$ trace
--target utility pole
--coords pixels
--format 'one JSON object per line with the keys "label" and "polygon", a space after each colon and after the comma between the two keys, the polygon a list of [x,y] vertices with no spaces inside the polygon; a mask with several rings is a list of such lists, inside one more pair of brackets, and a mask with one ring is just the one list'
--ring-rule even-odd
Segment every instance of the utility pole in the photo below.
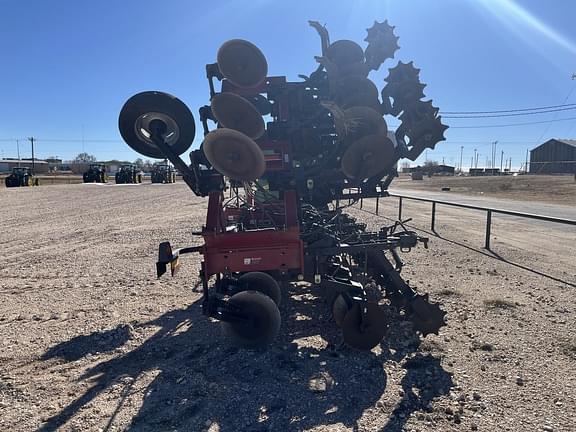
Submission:
{"label": "utility pole", "polygon": [[460,174],[462,171],[463,166],[462,168],[463,151],[463,147],[465,146],[461,146],[460,164]]}
{"label": "utility pole", "polygon": [[474,157],[471,157],[471,161],[470,168],[471,170],[474,164]]}
{"label": "utility pole", "polygon": [[528,154],[529,150],[527,148],[526,152],[526,156],[525,169],[525,173],[528,173]]}
{"label": "utility pole", "polygon": [[34,143],[35,139],[34,137],[30,137],[27,139],[31,142],[32,156],[32,173],[34,176],[35,172],[35,166],[34,149]]}
{"label": "utility pole", "polygon": [[492,142],[491,145],[491,156],[490,167],[491,169],[493,164],[492,162],[494,158],[493,155],[494,157],[494,142]]}
{"label": "utility pole", "polygon": [[474,153],[475,169],[477,168],[478,157],[477,154],[477,149],[474,149]]}
{"label": "utility pole", "polygon": [[18,163],[18,167],[20,167],[20,160],[21,162],[20,155],[19,144],[19,140],[17,139],[16,141],[17,145],[17,149]]}
{"label": "utility pole", "polygon": [[503,169],[503,160],[504,152],[502,149],[501,154],[501,159],[500,174],[501,176]]}
{"label": "utility pole", "polygon": [[496,140],[491,144],[493,144],[492,151],[492,161],[491,168],[493,169],[495,168],[496,154],[496,148],[498,141]]}

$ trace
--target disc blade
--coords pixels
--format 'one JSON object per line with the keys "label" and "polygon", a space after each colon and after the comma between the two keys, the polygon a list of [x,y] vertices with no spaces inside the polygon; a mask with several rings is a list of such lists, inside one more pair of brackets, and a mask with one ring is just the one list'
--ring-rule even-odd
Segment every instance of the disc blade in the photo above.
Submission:
{"label": "disc blade", "polygon": [[222,127],[236,130],[243,133],[253,139],[258,139],[264,134],[265,130],[264,120],[255,107],[247,100],[241,96],[228,92],[214,95],[211,101],[211,105],[212,113]]}
{"label": "disc blade", "polygon": [[150,126],[153,121],[158,120],[162,121],[166,127],[163,136],[165,141],[178,156],[186,151],[192,144],[195,134],[195,128],[194,117],[186,105],[177,98],[166,93],[154,91],[146,91],[133,96],[123,105],[119,117],[119,130],[124,141],[135,151],[145,156],[160,159],[166,157],[155,144],[151,138]]}
{"label": "disc blade", "polygon": [[366,106],[355,106],[344,111],[346,128],[346,134],[350,141],[353,142],[367,135],[387,135],[387,125],[382,115],[373,109]]}
{"label": "disc blade", "polygon": [[370,80],[364,77],[351,76],[338,80],[332,91],[334,99],[337,104],[343,108],[348,108],[358,106],[365,106],[370,107],[378,111],[380,110],[380,104],[378,90],[375,84]]}
{"label": "disc blade", "polygon": [[217,56],[217,61],[219,69],[223,76],[233,84],[239,87],[253,87],[257,86],[263,82],[267,76],[268,68],[267,62],[265,57],[258,47],[248,41],[240,39],[234,39],[226,42],[219,48]]}
{"label": "disc blade", "polygon": [[252,181],[262,176],[266,168],[264,154],[258,145],[250,138],[242,133],[235,130],[224,128],[212,131],[206,136],[203,143],[203,150],[206,157],[212,166],[220,173],[232,179],[240,181]]}
{"label": "disc blade", "polygon": [[341,160],[341,168],[345,175],[351,179],[360,180],[372,177],[386,168],[394,156],[394,145],[390,139],[384,135],[368,135],[358,140],[348,147]]}
{"label": "disc blade", "polygon": [[415,330],[421,332],[424,337],[431,333],[438,334],[440,328],[446,325],[445,318],[447,313],[441,309],[439,305],[436,303],[429,302],[427,295],[417,295],[410,303],[410,307],[412,311],[410,318],[414,326]]}
{"label": "disc blade", "polygon": [[388,320],[383,310],[375,303],[364,303],[365,312],[362,317],[361,304],[357,302],[347,313],[342,324],[343,338],[348,345],[359,350],[369,350],[377,346],[386,334],[388,326]]}
{"label": "disc blade", "polygon": [[340,67],[346,66],[352,64],[362,62],[364,61],[364,51],[356,42],[349,40],[339,40],[332,43],[327,49],[326,56],[335,64]]}

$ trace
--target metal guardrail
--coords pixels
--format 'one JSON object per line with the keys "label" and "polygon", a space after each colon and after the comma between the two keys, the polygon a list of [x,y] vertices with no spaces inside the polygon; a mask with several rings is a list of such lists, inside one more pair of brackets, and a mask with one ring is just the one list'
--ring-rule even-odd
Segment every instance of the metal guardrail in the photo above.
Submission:
{"label": "metal guardrail", "polygon": [[[492,223],[492,214],[501,214],[529,219],[538,220],[568,225],[576,226],[576,220],[567,219],[537,214],[527,213],[489,207],[484,207],[452,202],[412,196],[386,192],[386,196],[398,197],[398,220],[402,220],[403,204],[403,200],[411,200],[431,203],[431,230],[435,233],[436,213],[436,209],[437,205],[443,205],[468,209],[482,211],[486,211],[486,219],[485,240],[484,249],[490,249],[490,243]],[[376,197],[375,214],[379,215],[379,202],[380,196]],[[363,205],[363,198],[359,200],[361,210]]]}

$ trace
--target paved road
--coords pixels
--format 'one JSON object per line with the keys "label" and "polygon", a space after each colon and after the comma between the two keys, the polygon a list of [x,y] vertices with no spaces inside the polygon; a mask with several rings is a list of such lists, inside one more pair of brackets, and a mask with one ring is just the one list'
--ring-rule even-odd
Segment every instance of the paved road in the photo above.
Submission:
{"label": "paved road", "polygon": [[576,206],[543,203],[539,202],[511,200],[479,196],[473,196],[449,192],[441,192],[418,190],[413,190],[401,188],[390,188],[390,192],[422,198],[438,200],[470,205],[495,208],[513,211],[543,215],[567,219],[576,220]]}

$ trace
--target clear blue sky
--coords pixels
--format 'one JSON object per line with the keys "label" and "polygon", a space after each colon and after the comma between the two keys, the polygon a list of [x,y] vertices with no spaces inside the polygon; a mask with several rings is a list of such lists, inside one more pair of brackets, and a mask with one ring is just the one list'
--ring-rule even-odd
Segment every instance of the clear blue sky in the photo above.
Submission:
{"label": "clear blue sky", "polygon": [[[572,0],[436,0],[277,1],[269,0],[232,1],[150,0],[97,1],[65,0],[58,1],[0,0],[0,149],[5,157],[16,155],[16,138],[37,137],[37,157],[55,155],[68,160],[82,151],[82,135],[85,150],[101,159],[139,157],[121,141],[117,128],[117,115],[124,101],[133,94],[145,90],[162,90],[173,94],[185,101],[197,117],[197,109],[208,101],[208,88],[203,65],[213,62],[219,45],[230,38],[245,38],[257,44],[268,58],[270,75],[286,75],[294,81],[299,73],[309,74],[316,66],[313,56],[319,54],[319,38],[306,20],[314,19],[326,24],[333,40],[350,38],[364,45],[365,30],[376,20],[388,19],[396,28],[401,50],[371,77],[381,89],[387,70],[399,61],[413,61],[421,70],[421,80],[428,85],[424,92],[444,111],[457,111],[510,109],[576,103],[576,90],[566,99],[576,84],[571,78],[576,69],[576,2]],[[576,138],[576,120],[498,128],[455,128],[459,126],[477,126],[544,121],[576,117],[576,110],[540,115],[490,119],[445,120],[452,127],[447,133],[448,139],[427,155],[429,159],[458,164],[461,144],[464,148],[464,167],[468,166],[475,147],[482,165],[494,140],[498,140],[498,166],[502,149],[516,168],[524,158],[525,150],[550,137]],[[21,143],[22,156],[29,156],[29,144]],[[202,134],[197,133],[196,146]]]}

